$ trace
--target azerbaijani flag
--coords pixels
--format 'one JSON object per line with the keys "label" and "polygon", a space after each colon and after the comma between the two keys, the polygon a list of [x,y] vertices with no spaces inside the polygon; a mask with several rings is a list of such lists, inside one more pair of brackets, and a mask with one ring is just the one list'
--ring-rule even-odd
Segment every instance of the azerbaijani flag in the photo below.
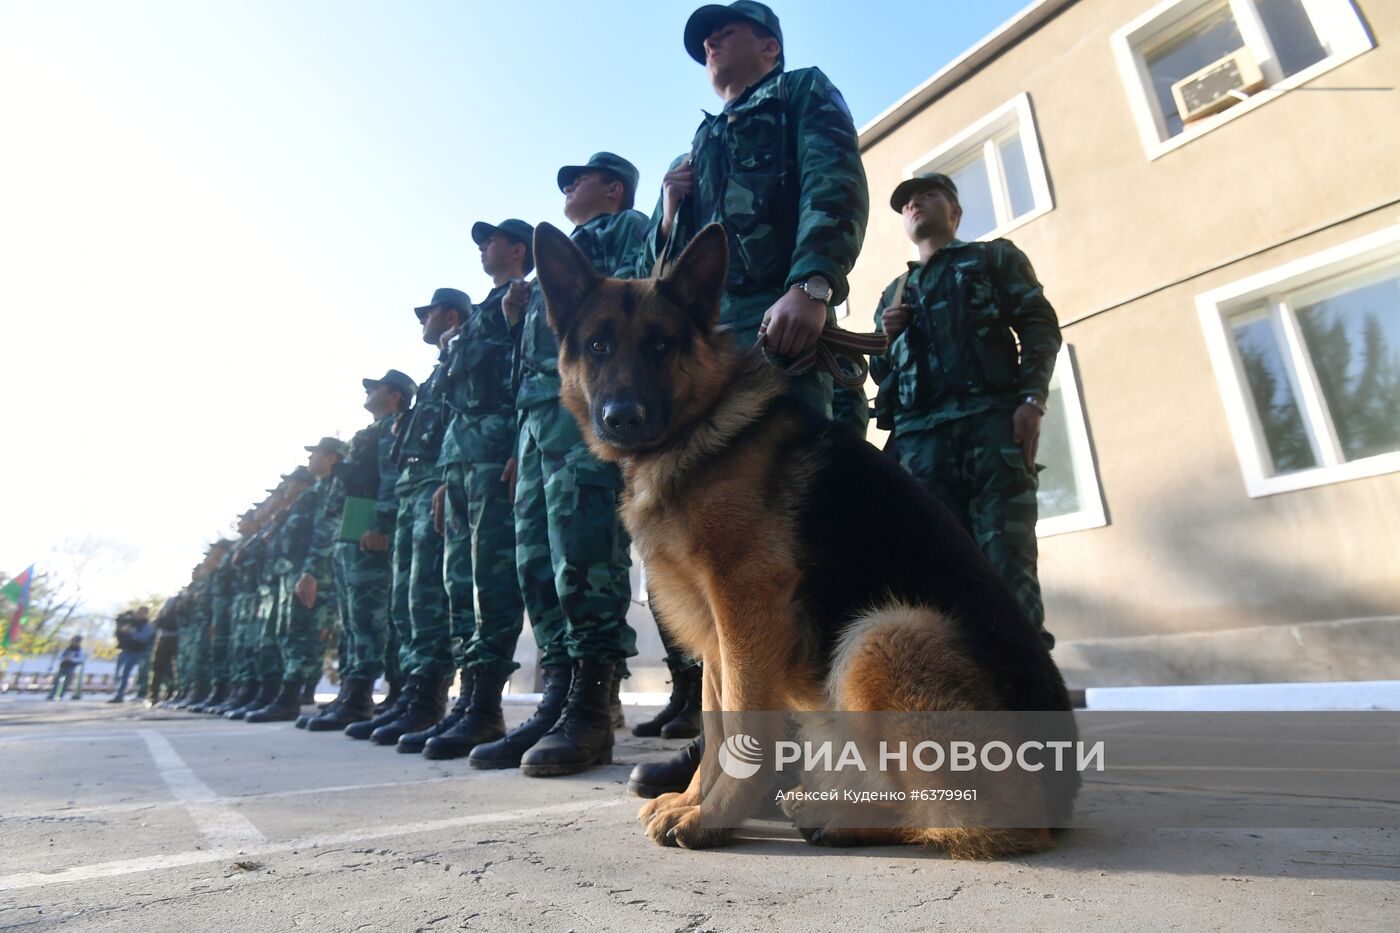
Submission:
{"label": "azerbaijani flag", "polygon": [[20,627],[27,613],[30,597],[30,588],[34,567],[32,565],[23,572],[0,587],[0,592],[15,603],[16,607],[11,619],[0,640],[0,645],[8,646],[17,642],[20,635]]}

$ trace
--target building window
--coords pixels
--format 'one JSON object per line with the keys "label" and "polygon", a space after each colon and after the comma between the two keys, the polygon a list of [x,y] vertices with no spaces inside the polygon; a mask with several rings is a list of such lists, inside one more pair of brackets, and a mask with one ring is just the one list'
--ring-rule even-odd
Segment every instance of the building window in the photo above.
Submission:
{"label": "building window", "polygon": [[961,240],[992,239],[1049,211],[1053,205],[1028,94],[1021,94],[923,156],[905,169],[904,178],[928,172],[941,172],[950,176],[958,188],[963,214],[957,234]]}
{"label": "building window", "polygon": [[1400,470],[1400,227],[1396,227],[1198,298],[1198,304],[1250,495],[1258,496]]}
{"label": "building window", "polygon": [[1373,44],[1351,0],[1166,0],[1113,35],[1113,47],[1148,154],[1153,158],[1370,49]]}
{"label": "building window", "polygon": [[1047,413],[1042,421],[1040,445],[1036,460],[1046,466],[1039,475],[1037,537],[1103,526],[1107,523],[1091,445],[1076,376],[1072,350],[1067,343],[1061,349],[1049,388]]}

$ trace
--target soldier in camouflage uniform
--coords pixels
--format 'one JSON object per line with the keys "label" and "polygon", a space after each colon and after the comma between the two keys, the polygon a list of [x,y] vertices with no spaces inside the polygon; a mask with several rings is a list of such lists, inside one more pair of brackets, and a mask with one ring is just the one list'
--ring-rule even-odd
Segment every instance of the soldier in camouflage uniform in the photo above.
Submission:
{"label": "soldier in camouflage uniform", "polygon": [[340,540],[335,546],[333,557],[338,590],[343,592],[341,611],[345,664],[341,671],[341,694],[320,714],[306,724],[308,731],[337,730],[373,718],[372,689],[377,679],[386,674],[386,658],[397,660],[397,645],[390,649],[390,594],[393,578],[390,549],[399,500],[394,491],[398,475],[393,455],[394,423],[407,408],[418,387],[411,378],[398,370],[389,370],[381,379],[362,379],[366,397],[365,407],[375,420],[351,439],[347,458],[335,470],[348,501],[358,499],[373,507],[368,526],[356,540]]}
{"label": "soldier in camouflage uniform", "polygon": [[[638,269],[641,277],[659,273],[707,223],[721,223],[729,238],[729,277],[719,317],[743,348],[754,344],[762,334],[769,349],[781,356],[797,355],[814,345],[824,325],[835,320],[829,306],[846,300],[848,274],[860,250],[868,214],[868,194],[855,128],[843,97],[818,68],[784,71],[780,22],[769,8],[752,0],[738,0],[727,7],[707,6],[693,13],[685,28],[685,47],[692,57],[707,66],[713,87],[726,104],[718,115],[705,115],[688,153],[675,161],[663,180],[663,192],[652,217]],[[799,382],[817,405],[831,413],[832,380],[814,370]]]}
{"label": "soldier in camouflage uniform", "polygon": [[277,543],[283,522],[296,499],[311,486],[312,476],[302,468],[301,475],[294,471],[286,475],[272,492],[272,503],[267,509],[266,524],[258,531],[259,547],[246,555],[251,561],[248,578],[253,591],[249,596],[248,622],[245,631],[244,677],[252,689],[252,695],[245,702],[224,714],[225,719],[239,719],[271,702],[281,687],[281,651],[277,640],[281,578],[275,567],[279,554]]}
{"label": "soldier in camouflage uniform", "polygon": [[237,595],[235,557],[242,545],[256,529],[251,510],[238,517],[239,540],[233,541],[214,569],[211,582],[212,598],[209,655],[210,678],[212,682],[209,694],[198,703],[190,707],[191,712],[212,712],[227,699],[231,688],[230,643],[235,601]]}
{"label": "soldier in camouflage uniform", "polygon": [[276,556],[273,562],[278,604],[276,608],[278,649],[283,666],[275,678],[279,687],[270,702],[246,713],[243,720],[251,723],[295,720],[299,713],[307,669],[315,662],[318,675],[325,648],[321,633],[338,609],[333,588],[320,589],[316,577],[329,578],[330,550],[339,521],[339,499],[331,471],[344,452],[344,443],[329,437],[308,448],[310,465],[295,471],[289,484],[294,488],[307,477],[314,481],[294,498],[280,526],[274,547]]}
{"label": "soldier in camouflage uniform", "polygon": [[[430,303],[414,309],[420,323],[424,342],[438,348],[438,362],[429,378],[419,385],[413,408],[398,424],[394,450],[401,472],[396,488],[399,499],[394,542],[395,568],[393,599],[394,620],[406,647],[402,654],[406,684],[397,702],[374,719],[349,725],[344,734],[357,739],[369,738],[378,745],[396,745],[401,735],[426,729],[444,716],[448,690],[454,675],[450,634],[450,615],[443,573],[443,540],[434,523],[433,500],[443,478],[439,460],[448,419],[445,333],[460,326],[472,308],[468,295],[456,289],[437,288]],[[399,615],[407,609],[407,622]]]}
{"label": "soldier in camouflage uniform", "polygon": [[1046,631],[1036,565],[1037,481],[1035,455],[1052,372],[1061,341],[1058,321],[1026,256],[1007,239],[967,243],[955,238],[961,211],[956,186],[946,175],[931,173],[901,183],[891,196],[891,208],[902,214],[906,232],[919,249],[920,259],[884,290],[874,322],[892,338],[887,354],[872,359],[871,372],[880,385],[876,408],[883,427],[893,428],[900,462],[957,516],[1051,645],[1054,639]]}
{"label": "soldier in camouflage uniform", "polygon": [[[507,464],[512,457],[516,436],[516,416],[511,380],[514,342],[500,302],[512,277],[526,271],[516,266],[503,271],[486,268],[495,285],[482,303],[472,306],[458,331],[449,336],[447,362],[447,401],[451,415],[440,458],[445,478],[435,497],[434,509],[438,530],[444,534],[444,572],[450,607],[453,661],[461,672],[462,693],[452,710],[429,729],[401,736],[398,750],[441,760],[465,756],[477,745],[505,735],[501,692],[515,665],[511,657],[523,622],[523,606],[515,565],[516,540]],[[500,237],[509,237],[511,229],[528,234],[529,227],[520,221],[506,221]],[[484,232],[490,225],[475,225],[473,238]]]}
{"label": "soldier in camouflage uniform", "polygon": [[219,563],[228,552],[232,541],[220,540],[211,545],[197,571],[197,580],[192,589],[192,610],[187,619],[187,627],[181,639],[181,660],[176,662],[180,683],[179,697],[171,708],[188,709],[198,704],[200,700],[210,692],[212,679],[211,639],[213,626],[215,595],[215,572]]}
{"label": "soldier in camouflage uniform", "polygon": [[256,657],[256,612],[258,601],[258,576],[263,552],[267,545],[270,523],[280,504],[280,490],[274,492],[251,510],[252,532],[239,541],[233,556],[233,597],[230,604],[229,673],[231,690],[228,700],[209,711],[219,715],[225,715],[252,702],[258,693]]}
{"label": "soldier in camouflage uniform", "polygon": [[[635,655],[635,634],[625,619],[630,602],[630,543],[616,512],[622,479],[615,465],[600,462],[588,449],[573,417],[559,402],[558,344],[549,326],[542,292],[536,283],[506,295],[501,305],[521,341],[514,382],[520,429],[516,452],[516,564],[540,654],[544,695],[535,715],[503,739],[472,751],[471,764],[477,767],[521,767],[525,773],[539,776],[573,773],[612,759],[613,703],[627,657]],[[607,151],[592,156],[586,164],[561,167],[555,180],[565,196],[565,215],[577,225],[572,237],[604,276],[628,276],[634,270],[647,220],[632,208],[639,176],[633,164]]]}
{"label": "soldier in camouflage uniform", "polygon": [[[836,321],[831,307],[847,299],[847,277],[859,253],[868,220],[869,196],[854,125],[842,95],[816,67],[785,71],[782,29],[773,10],[753,0],[738,0],[726,6],[710,5],[693,12],[684,29],[684,45],[691,57],[706,67],[713,88],[725,103],[719,115],[705,115],[687,154],[676,160],[666,175],[638,266],[640,276],[657,274],[708,223],[722,224],[729,242],[729,273],[719,317],[743,348],[761,339],[778,364],[813,347],[826,324]],[[687,787],[700,756],[694,746],[669,761],[637,766],[628,786],[647,797]],[[827,415],[832,414],[832,378],[814,369],[794,381],[798,390]]]}

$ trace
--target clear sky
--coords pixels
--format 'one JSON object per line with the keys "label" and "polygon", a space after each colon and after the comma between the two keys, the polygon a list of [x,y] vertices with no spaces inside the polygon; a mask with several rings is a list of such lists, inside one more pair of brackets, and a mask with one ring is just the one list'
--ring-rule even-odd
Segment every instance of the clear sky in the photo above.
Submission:
{"label": "clear sky", "polygon": [[[666,164],[687,147],[702,110],[719,108],[704,71],[682,50],[682,27],[695,2],[518,0],[514,3],[339,0],[0,0],[0,384],[6,404],[0,570],[10,575],[86,536],[109,540],[132,558],[128,567],[87,582],[91,609],[179,588],[203,550],[323,433],[348,437],[367,421],[359,379],[395,367],[421,379],[434,362],[410,311],[443,285],[481,297],[489,287],[467,233],[472,222],[517,216],[566,228],[555,170],[603,148],[623,154],[642,170],[638,208],[650,212]],[[881,2],[779,1],[788,68],[818,65],[838,85],[860,126],[1017,12],[1027,0]]]}

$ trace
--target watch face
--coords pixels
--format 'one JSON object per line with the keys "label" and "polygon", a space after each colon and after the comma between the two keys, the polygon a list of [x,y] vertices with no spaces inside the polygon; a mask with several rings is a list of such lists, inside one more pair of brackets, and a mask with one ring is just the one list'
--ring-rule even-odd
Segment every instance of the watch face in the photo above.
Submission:
{"label": "watch face", "polygon": [[805,289],[810,296],[816,300],[827,301],[830,297],[832,293],[831,286],[824,281],[817,279],[807,281]]}

